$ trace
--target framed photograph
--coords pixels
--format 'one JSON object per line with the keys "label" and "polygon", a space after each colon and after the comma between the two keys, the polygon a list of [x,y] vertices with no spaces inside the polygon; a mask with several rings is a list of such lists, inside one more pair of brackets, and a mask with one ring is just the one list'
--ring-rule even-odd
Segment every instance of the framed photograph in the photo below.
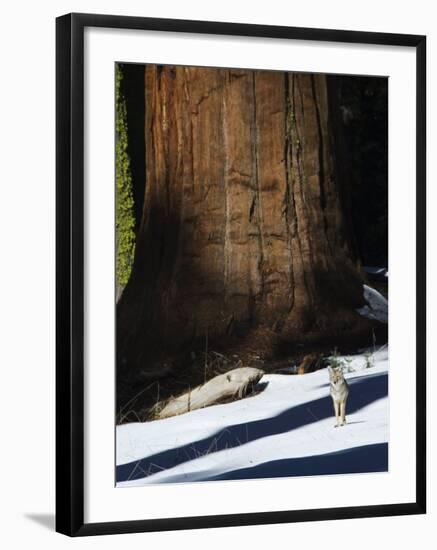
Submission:
{"label": "framed photograph", "polygon": [[82,14],[68,14],[57,19],[57,432],[57,531],[75,536],[425,513],[425,137],[425,36]]}

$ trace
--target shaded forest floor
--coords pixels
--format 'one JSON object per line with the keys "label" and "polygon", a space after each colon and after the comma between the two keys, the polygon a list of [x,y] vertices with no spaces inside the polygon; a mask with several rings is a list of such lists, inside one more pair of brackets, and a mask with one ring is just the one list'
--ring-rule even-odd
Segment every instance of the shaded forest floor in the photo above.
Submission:
{"label": "shaded forest floor", "polygon": [[[277,337],[271,330],[261,327],[252,331],[252,338],[243,342],[237,341],[223,349],[219,346],[210,345],[205,338],[203,349],[188,350],[173,359],[172,367],[166,375],[154,380],[147,380],[129,384],[118,380],[116,423],[121,424],[132,422],[144,422],[155,418],[154,411],[167,401],[209,381],[214,377],[240,367],[254,367],[262,370],[267,374],[283,374],[296,375],[311,372],[326,367],[328,359],[336,351],[343,354],[353,354],[363,347],[361,343],[346,335],[341,340],[308,344],[297,344],[280,346],[272,355],[272,338]],[[387,342],[387,325],[380,325],[376,340],[367,344],[379,347]],[[388,283],[373,281],[371,286],[378,290],[383,297],[388,298]]]}

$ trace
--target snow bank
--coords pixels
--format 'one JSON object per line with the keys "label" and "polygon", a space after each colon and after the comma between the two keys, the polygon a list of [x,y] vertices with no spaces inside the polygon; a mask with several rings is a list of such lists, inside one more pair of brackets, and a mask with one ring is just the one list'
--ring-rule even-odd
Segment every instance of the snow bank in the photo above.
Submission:
{"label": "snow bank", "polygon": [[364,298],[367,303],[363,308],[357,309],[357,312],[363,316],[372,319],[377,320],[384,323],[388,323],[388,302],[379,292],[372,288],[366,285],[363,285],[364,293]]}
{"label": "snow bank", "polygon": [[327,369],[300,376],[273,374],[264,376],[260,382],[265,390],[254,396],[232,403],[210,407],[167,419],[150,422],[126,424],[117,427],[116,442],[117,486],[122,487],[143,485],[153,483],[172,483],[227,479],[386,471],[388,463],[388,350],[384,348],[372,355],[371,369],[365,353],[348,357],[346,375],[350,388],[346,426],[334,428],[335,421],[331,402]]}

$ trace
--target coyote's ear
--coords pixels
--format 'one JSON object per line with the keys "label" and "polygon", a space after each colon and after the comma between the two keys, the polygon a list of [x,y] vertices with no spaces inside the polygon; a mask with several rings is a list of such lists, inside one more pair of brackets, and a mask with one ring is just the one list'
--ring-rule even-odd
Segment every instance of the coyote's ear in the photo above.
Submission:
{"label": "coyote's ear", "polygon": [[333,372],[334,372],[332,367],[330,366],[328,366],[328,370],[329,374],[333,374]]}

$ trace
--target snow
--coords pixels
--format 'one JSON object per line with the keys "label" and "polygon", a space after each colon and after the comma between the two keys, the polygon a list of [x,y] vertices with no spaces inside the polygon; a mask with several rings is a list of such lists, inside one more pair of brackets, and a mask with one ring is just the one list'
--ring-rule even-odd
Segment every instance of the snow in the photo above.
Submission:
{"label": "snow", "polygon": [[377,320],[384,323],[388,323],[388,302],[379,292],[372,288],[366,285],[363,285],[364,293],[364,298],[367,303],[368,304],[357,310],[358,313],[370,319]]}
{"label": "snow", "polygon": [[381,279],[388,278],[388,272],[387,268],[383,267],[382,267],[363,266],[363,270],[367,273],[374,276],[380,277]]}
{"label": "snow", "polygon": [[270,374],[263,377],[259,384],[265,389],[256,395],[232,403],[213,406],[162,420],[117,426],[116,435],[117,487],[146,485],[152,483],[169,483],[307,475],[388,471],[388,348],[384,347],[374,353],[369,351],[346,358],[345,376],[350,388],[347,410],[347,425],[336,428],[329,388],[327,368],[305,375]]}

